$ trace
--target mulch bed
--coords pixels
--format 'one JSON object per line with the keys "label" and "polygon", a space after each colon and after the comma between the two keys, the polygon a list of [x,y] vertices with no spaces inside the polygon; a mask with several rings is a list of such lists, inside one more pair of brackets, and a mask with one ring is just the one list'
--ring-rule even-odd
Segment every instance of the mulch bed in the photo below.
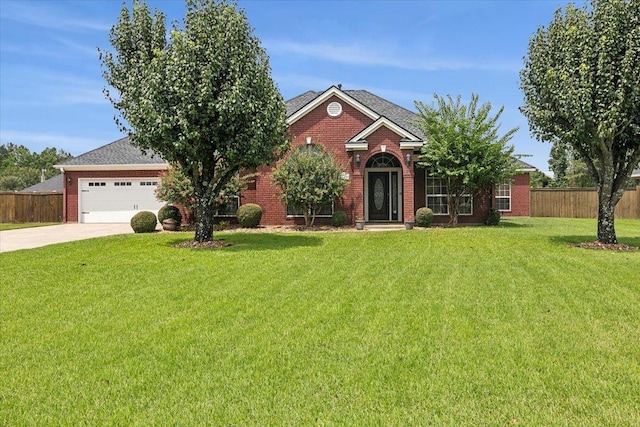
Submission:
{"label": "mulch bed", "polygon": [[202,242],[198,242],[193,240],[189,240],[175,244],[174,247],[182,248],[205,249],[215,249],[219,248],[232,246],[232,244],[228,242],[221,240],[215,240]]}
{"label": "mulch bed", "polygon": [[573,246],[587,249],[604,250],[613,251],[636,251],[640,248],[623,244],[606,244],[596,241],[594,242],[589,242],[577,244]]}

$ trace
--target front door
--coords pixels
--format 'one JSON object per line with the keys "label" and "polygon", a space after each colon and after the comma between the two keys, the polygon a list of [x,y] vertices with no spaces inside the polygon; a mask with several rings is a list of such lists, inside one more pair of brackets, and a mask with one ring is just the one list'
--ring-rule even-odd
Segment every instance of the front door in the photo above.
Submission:
{"label": "front door", "polygon": [[390,220],[389,211],[389,203],[390,199],[389,194],[389,172],[369,172],[368,177],[368,205],[369,221],[386,221]]}

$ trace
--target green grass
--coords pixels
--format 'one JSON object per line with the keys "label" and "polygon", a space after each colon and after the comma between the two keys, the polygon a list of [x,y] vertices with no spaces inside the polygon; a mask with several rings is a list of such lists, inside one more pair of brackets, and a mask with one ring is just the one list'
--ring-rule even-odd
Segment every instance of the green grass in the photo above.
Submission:
{"label": "green grass", "polygon": [[[581,425],[640,426],[640,252],[607,252],[574,248],[571,243],[594,240],[595,220],[537,219],[506,220],[502,226],[384,232],[263,234],[219,233],[235,246],[217,250],[176,249],[171,244],[192,237],[188,234],[124,235],[0,254],[0,424],[13,425],[445,425]],[[640,221],[616,221],[619,241],[640,247]]]}
{"label": "green grass", "polygon": [[0,223],[0,231],[16,229],[38,227],[54,225],[60,224],[61,223],[47,222],[45,223]]}

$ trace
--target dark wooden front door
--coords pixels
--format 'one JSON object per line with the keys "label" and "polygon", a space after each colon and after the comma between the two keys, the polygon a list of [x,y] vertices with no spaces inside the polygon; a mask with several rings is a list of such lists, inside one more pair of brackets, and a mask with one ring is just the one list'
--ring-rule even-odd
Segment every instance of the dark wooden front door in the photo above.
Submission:
{"label": "dark wooden front door", "polygon": [[368,203],[369,221],[387,221],[390,219],[389,214],[389,172],[369,172],[368,177]]}

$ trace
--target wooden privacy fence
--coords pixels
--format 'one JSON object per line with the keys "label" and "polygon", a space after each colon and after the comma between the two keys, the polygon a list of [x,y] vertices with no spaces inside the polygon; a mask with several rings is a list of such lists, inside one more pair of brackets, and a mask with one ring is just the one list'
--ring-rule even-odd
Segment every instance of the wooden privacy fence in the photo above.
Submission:
{"label": "wooden privacy fence", "polygon": [[[598,212],[598,198],[597,191],[593,188],[530,188],[530,216],[535,217],[591,218],[597,218]],[[640,185],[638,188],[626,190],[623,196],[616,206],[615,213],[615,218],[628,219],[640,219]]]}
{"label": "wooden privacy fence", "polygon": [[63,194],[58,192],[36,193],[4,192],[0,192],[0,222],[5,223],[49,222],[61,222],[63,209]]}

